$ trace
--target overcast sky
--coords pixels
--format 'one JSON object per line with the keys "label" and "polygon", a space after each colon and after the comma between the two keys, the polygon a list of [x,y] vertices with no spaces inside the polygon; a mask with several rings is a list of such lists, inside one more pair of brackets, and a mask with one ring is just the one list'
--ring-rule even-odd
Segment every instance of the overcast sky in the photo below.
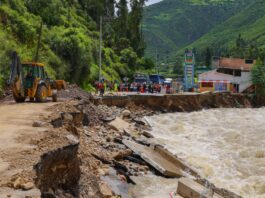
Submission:
{"label": "overcast sky", "polygon": [[161,1],[163,0],[147,0],[149,1],[145,4],[148,5],[150,5]]}

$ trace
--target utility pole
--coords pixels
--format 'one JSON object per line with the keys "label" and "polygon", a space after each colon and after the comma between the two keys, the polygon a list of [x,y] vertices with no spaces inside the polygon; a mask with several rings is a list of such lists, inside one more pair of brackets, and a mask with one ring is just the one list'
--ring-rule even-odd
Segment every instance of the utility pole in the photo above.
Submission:
{"label": "utility pole", "polygon": [[159,70],[158,57],[158,51],[156,46],[156,66],[157,74],[159,74]]}
{"label": "utility pole", "polygon": [[105,0],[106,8],[106,9],[103,14],[103,16],[100,16],[100,40],[99,57],[99,83],[102,79],[102,57],[103,41],[103,21],[104,23],[104,34],[106,33],[105,28],[105,27],[109,25],[109,23],[113,20],[114,16],[114,15],[113,11],[114,11],[115,13],[115,9],[112,11],[113,10],[109,10],[109,6],[108,8],[107,3],[109,1]]}
{"label": "utility pole", "polygon": [[102,68],[102,15],[100,18],[100,42],[99,57],[99,83],[101,80],[101,74],[102,70],[101,72]]}
{"label": "utility pole", "polygon": [[43,24],[42,19],[40,24],[39,31],[38,40],[37,47],[34,61],[37,62],[38,62],[39,56],[39,51],[41,43],[41,39],[42,35]]}

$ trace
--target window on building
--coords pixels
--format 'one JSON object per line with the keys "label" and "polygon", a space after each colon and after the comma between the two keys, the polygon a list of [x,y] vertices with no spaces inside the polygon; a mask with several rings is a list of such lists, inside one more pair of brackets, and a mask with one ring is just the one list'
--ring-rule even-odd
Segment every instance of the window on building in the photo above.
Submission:
{"label": "window on building", "polygon": [[239,76],[240,78],[241,74],[241,70],[235,70],[234,72],[234,76]]}
{"label": "window on building", "polygon": [[254,62],[254,61],[249,59],[244,61],[246,62],[244,63],[249,64],[253,64]]}
{"label": "window on building", "polygon": [[213,86],[213,82],[202,82],[201,85],[201,87],[208,88],[212,88]]}
{"label": "window on building", "polygon": [[224,68],[221,68],[216,71],[219,73],[220,73],[236,76],[241,76],[241,70],[236,70]]}
{"label": "window on building", "polygon": [[227,91],[228,87],[227,85],[229,84],[222,82],[217,83],[219,82],[215,83],[215,91]]}

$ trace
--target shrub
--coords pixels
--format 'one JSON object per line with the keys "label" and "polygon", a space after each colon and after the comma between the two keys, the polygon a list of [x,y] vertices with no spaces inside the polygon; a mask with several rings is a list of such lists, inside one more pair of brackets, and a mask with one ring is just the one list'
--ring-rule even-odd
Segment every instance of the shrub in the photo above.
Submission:
{"label": "shrub", "polygon": [[262,62],[263,61],[258,60],[256,64],[253,67],[251,71],[251,75],[253,84],[256,85],[265,87],[265,67]]}

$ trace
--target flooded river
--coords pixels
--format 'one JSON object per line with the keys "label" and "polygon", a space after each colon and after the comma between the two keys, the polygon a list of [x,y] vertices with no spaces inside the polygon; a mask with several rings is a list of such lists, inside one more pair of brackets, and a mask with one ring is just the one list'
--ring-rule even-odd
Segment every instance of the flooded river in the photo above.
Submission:
{"label": "flooded river", "polygon": [[173,153],[177,155],[193,167],[204,177],[213,182],[216,186],[228,189],[247,198],[265,198],[265,108],[259,109],[216,109],[190,113],[178,113],[158,115],[147,118],[153,126],[153,134],[157,139],[158,142],[164,145]]}

